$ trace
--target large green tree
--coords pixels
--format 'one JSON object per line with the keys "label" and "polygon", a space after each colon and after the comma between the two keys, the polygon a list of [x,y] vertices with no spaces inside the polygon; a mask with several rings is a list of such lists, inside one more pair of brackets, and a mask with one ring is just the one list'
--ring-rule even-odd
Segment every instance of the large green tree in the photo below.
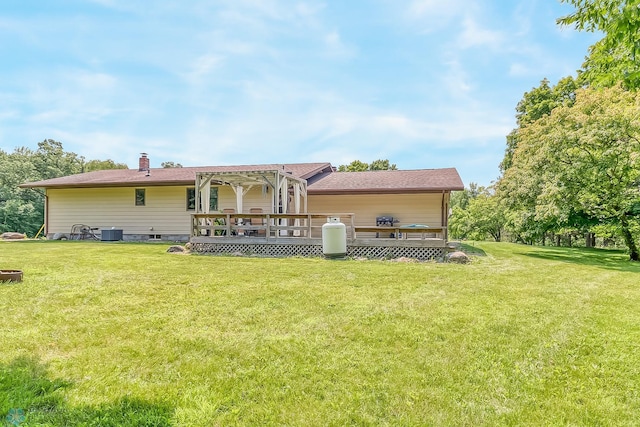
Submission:
{"label": "large green tree", "polygon": [[507,137],[507,144],[504,158],[500,165],[502,171],[507,170],[511,165],[513,153],[518,145],[518,139],[519,129],[544,117],[549,115],[554,108],[563,105],[568,106],[572,105],[575,100],[575,92],[579,86],[578,82],[570,76],[562,79],[554,86],[550,85],[549,80],[545,78],[541,82],[539,86],[524,94],[522,100],[516,105],[516,114],[517,128],[512,131]]}
{"label": "large green tree", "polygon": [[559,24],[572,25],[579,30],[603,32],[604,37],[590,48],[589,56],[583,66],[584,72],[581,77],[584,82],[594,86],[611,86],[621,81],[627,88],[640,88],[640,62],[638,58],[640,51],[640,0],[560,0],[563,2],[573,5],[575,9],[573,13],[558,19]]}
{"label": "large green tree", "polygon": [[47,139],[38,143],[38,148],[30,158],[38,174],[38,179],[48,179],[80,173],[82,170],[84,159],[76,153],[64,151],[62,143],[51,139]]}
{"label": "large green tree", "polygon": [[640,260],[637,244],[640,209],[640,95],[617,86],[601,90],[591,89],[577,90],[575,104],[557,107],[550,114],[520,129],[518,146],[513,154],[512,166],[505,172],[499,183],[499,192],[512,217],[528,218],[531,222],[528,226],[534,228],[534,223],[543,231],[548,228],[575,227],[602,224],[617,227],[628,247],[631,260]]}

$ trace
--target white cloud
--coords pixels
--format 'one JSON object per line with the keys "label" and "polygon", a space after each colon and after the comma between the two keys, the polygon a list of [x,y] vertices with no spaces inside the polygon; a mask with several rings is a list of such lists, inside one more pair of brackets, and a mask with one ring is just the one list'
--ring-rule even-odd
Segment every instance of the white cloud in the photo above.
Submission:
{"label": "white cloud", "polygon": [[510,76],[519,77],[524,77],[532,75],[535,75],[539,73],[539,69],[537,68],[534,69],[520,62],[510,64],[509,73]]}
{"label": "white cloud", "polygon": [[307,19],[316,19],[326,8],[326,4],[321,2],[300,2],[295,5],[294,9],[297,16]]}
{"label": "white cloud", "polygon": [[214,54],[205,54],[196,58],[192,63],[189,70],[185,76],[188,82],[192,84],[200,83],[203,79],[207,77],[214,71],[220,67],[223,62],[223,58],[221,56]]}
{"label": "white cloud", "polygon": [[454,58],[447,61],[446,65],[448,68],[446,72],[442,75],[442,79],[446,88],[448,89],[448,93],[454,97],[459,98],[467,96],[470,92],[472,88],[468,74],[464,69],[459,60]]}
{"label": "white cloud", "polygon": [[79,70],[74,72],[69,72],[69,80],[74,81],[83,89],[95,91],[110,91],[114,89],[117,84],[117,79],[113,76],[109,74],[100,72],[91,72],[84,70]]}
{"label": "white cloud", "polygon": [[408,11],[408,15],[413,18],[429,18],[430,20],[443,19],[450,19],[455,16],[461,14],[465,9],[465,4],[460,0],[451,0],[447,1],[437,0],[414,0],[409,4]]}
{"label": "white cloud", "polygon": [[531,20],[534,15],[536,6],[536,2],[530,0],[526,0],[520,2],[516,7],[513,14],[513,23],[512,27],[516,29],[515,35],[518,37],[522,37],[527,35],[531,32],[532,24]]}
{"label": "white cloud", "polygon": [[86,120],[93,121],[113,113],[112,101],[119,100],[117,94],[119,90],[118,81],[115,77],[106,73],[98,73],[74,69],[64,69],[50,72],[56,74],[55,85],[45,85],[34,80],[29,89],[27,102],[34,106],[34,112],[30,117],[30,121],[35,124],[44,124],[64,120],[79,122]]}
{"label": "white cloud", "polygon": [[97,4],[105,7],[112,8],[116,8],[119,6],[119,2],[116,0],[89,0],[89,2]]}
{"label": "white cloud", "polygon": [[337,30],[333,30],[328,33],[324,36],[324,43],[327,50],[327,54],[332,57],[340,57],[347,58],[353,55],[353,49],[346,46],[343,42],[339,32]]}
{"label": "white cloud", "polygon": [[480,46],[485,46],[494,49],[498,49],[502,46],[506,36],[501,32],[483,28],[473,19],[467,15],[463,22],[463,30],[458,37],[458,44],[460,48],[465,49]]}

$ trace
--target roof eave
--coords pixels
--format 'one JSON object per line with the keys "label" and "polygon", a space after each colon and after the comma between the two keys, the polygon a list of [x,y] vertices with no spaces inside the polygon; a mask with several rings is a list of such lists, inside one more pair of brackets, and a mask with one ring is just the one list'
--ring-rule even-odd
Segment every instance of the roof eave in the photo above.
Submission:
{"label": "roof eave", "polygon": [[127,182],[113,182],[91,183],[63,184],[43,185],[36,183],[28,183],[19,185],[20,188],[32,188],[55,189],[89,188],[127,188],[134,187],[157,186],[172,186],[195,185],[195,180],[176,180],[172,181],[149,181]]}
{"label": "roof eave", "polygon": [[316,175],[324,170],[328,168],[332,168],[332,164],[328,162],[323,164],[319,167],[311,171],[301,175],[300,178],[304,179],[308,179]]}
{"label": "roof eave", "polygon": [[454,188],[448,187],[446,188],[401,188],[387,189],[389,188],[381,189],[317,189],[309,188],[307,193],[312,194],[336,195],[343,194],[395,194],[418,193],[438,193],[450,191],[459,191],[465,188],[457,187]]}

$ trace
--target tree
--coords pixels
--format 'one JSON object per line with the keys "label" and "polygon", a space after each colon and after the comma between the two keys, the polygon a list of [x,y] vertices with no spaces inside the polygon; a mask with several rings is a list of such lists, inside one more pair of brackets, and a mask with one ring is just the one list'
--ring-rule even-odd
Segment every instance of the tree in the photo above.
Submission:
{"label": "tree", "polygon": [[459,207],[464,210],[466,210],[471,199],[476,198],[484,189],[484,187],[480,186],[475,182],[471,182],[468,188],[466,188],[462,191],[456,191],[452,192],[451,197],[450,204],[452,209]]}
{"label": "tree", "polygon": [[117,163],[110,159],[105,160],[91,160],[83,164],[83,172],[89,172],[101,170],[126,169],[128,169],[128,165],[121,163]]}
{"label": "tree", "polygon": [[518,127],[511,132],[507,137],[507,145],[504,158],[500,165],[502,171],[507,170],[511,165],[513,153],[518,145],[518,133],[519,129],[544,117],[549,115],[553,109],[559,106],[564,105],[571,106],[575,101],[575,92],[579,86],[578,82],[569,76],[562,79],[553,87],[549,85],[549,80],[545,78],[541,82],[539,86],[524,94],[522,100],[516,105],[516,118]]}
{"label": "tree", "polygon": [[583,78],[586,82],[596,86],[611,86],[621,81],[628,88],[640,88],[640,65],[636,59],[640,51],[640,0],[560,0],[575,7],[575,12],[567,16],[558,19],[558,23],[564,25],[573,25],[576,29],[594,32],[599,31],[605,33],[604,37],[590,48],[590,55],[583,66],[585,70]]}
{"label": "tree", "polygon": [[182,168],[183,166],[183,165],[179,163],[174,163],[173,161],[170,161],[166,162],[162,162],[161,165],[162,168]]}
{"label": "tree", "polygon": [[544,230],[550,228],[583,227],[595,224],[605,224],[617,227],[629,250],[631,260],[640,261],[637,244],[637,229],[640,217],[640,94],[626,91],[617,86],[601,90],[589,89],[577,91],[575,104],[555,108],[550,114],[521,129],[519,133],[519,143],[513,155],[513,165],[505,173],[499,183],[499,192],[511,214],[522,217],[523,211]]}
{"label": "tree", "polygon": [[389,160],[387,159],[377,159],[379,160],[375,160],[369,164],[369,170],[373,171],[378,170],[397,170],[396,164],[390,164]]}
{"label": "tree", "polygon": [[576,9],[574,13],[558,19],[558,23],[565,25],[574,25],[577,30],[600,31],[605,32],[604,43],[611,46],[622,44],[630,47],[634,60],[636,53],[640,52],[640,1],[636,0],[561,0],[561,2],[573,5]]}
{"label": "tree", "polygon": [[449,222],[449,227],[453,238],[457,238],[483,240],[490,236],[496,241],[500,241],[502,236],[505,220],[502,208],[499,205],[499,199],[495,196],[493,188],[477,187],[477,192],[475,196],[468,199],[464,208],[460,205],[453,207],[453,212]]}
{"label": "tree", "polygon": [[632,55],[628,46],[620,45],[609,48],[601,40],[590,47],[588,56],[583,64],[580,72],[579,79],[583,85],[588,85],[594,87],[611,87],[621,82],[626,88],[631,90],[640,88],[640,62],[630,60]]}
{"label": "tree", "polygon": [[75,153],[69,152],[65,152],[62,143],[51,139],[47,139],[37,144],[38,148],[33,154],[32,161],[39,174],[39,179],[48,179],[75,174],[82,172],[83,159]]}
{"label": "tree", "polygon": [[0,150],[0,233],[8,231],[27,232],[35,233],[42,224],[43,218],[44,196],[36,190],[19,189],[19,185],[27,181],[40,180],[40,174],[33,162],[34,152],[23,147],[15,150],[11,155]]}
{"label": "tree", "polygon": [[12,154],[0,150],[0,232],[15,231],[35,235],[44,221],[44,195],[42,191],[37,189],[25,189],[19,188],[19,184],[74,174],[89,170],[96,170],[105,168],[126,167],[126,165],[118,164],[110,160],[105,161],[93,160],[86,162],[83,157],[71,152],[65,152],[61,142],[50,139],[38,143],[38,149],[34,151],[25,147],[17,148]]}
{"label": "tree", "polygon": [[353,160],[350,164],[346,165],[339,165],[338,167],[338,171],[343,172],[356,172],[365,171],[369,170],[369,164],[358,160]]}
{"label": "tree", "polygon": [[370,164],[357,160],[352,161],[349,165],[338,165],[338,171],[343,172],[358,172],[365,171],[388,170],[397,170],[396,164],[390,164],[389,160],[385,159],[379,159],[374,161]]}

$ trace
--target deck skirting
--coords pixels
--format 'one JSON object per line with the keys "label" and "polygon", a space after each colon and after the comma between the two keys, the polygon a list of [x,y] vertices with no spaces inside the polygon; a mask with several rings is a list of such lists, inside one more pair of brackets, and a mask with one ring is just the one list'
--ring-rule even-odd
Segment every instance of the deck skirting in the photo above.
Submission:
{"label": "deck skirting", "polygon": [[[202,237],[191,238],[191,251],[195,253],[221,255],[239,253],[249,255],[275,257],[304,256],[323,256],[322,239],[294,238],[264,239],[256,238],[227,238],[223,239]],[[354,239],[347,242],[347,256],[355,258],[386,259],[392,259],[404,257],[423,261],[442,259],[446,252],[445,243],[442,239],[410,240],[380,239]]]}

